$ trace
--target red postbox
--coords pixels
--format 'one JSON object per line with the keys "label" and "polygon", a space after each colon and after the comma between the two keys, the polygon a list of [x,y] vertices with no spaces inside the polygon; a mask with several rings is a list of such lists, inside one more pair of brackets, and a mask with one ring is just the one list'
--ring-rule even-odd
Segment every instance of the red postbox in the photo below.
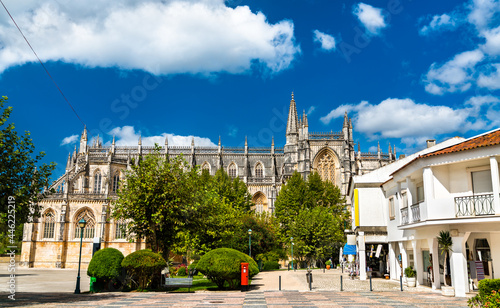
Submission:
{"label": "red postbox", "polygon": [[246,291],[248,290],[249,274],[249,263],[241,263],[241,285],[242,291]]}

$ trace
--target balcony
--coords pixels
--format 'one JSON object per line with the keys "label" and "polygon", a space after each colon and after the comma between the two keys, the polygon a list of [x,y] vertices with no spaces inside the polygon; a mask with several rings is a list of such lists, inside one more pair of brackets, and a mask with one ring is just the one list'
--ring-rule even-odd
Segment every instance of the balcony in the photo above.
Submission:
{"label": "balcony", "polygon": [[410,206],[411,210],[412,218],[412,223],[419,222],[420,222],[421,218],[420,217],[420,206],[421,202],[414,204]]}
{"label": "balcony", "polygon": [[406,208],[401,208],[401,225],[405,225],[409,223],[408,208],[409,207],[404,207]]}
{"label": "balcony", "polygon": [[467,196],[459,197],[455,197],[456,213],[456,217],[480,216],[489,215],[493,215],[495,214],[493,202],[493,194],[484,194],[480,195]]}

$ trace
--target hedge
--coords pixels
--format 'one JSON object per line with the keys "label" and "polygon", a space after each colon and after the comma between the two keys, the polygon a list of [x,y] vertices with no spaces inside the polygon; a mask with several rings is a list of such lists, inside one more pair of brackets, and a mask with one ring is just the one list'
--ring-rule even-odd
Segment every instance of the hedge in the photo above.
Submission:
{"label": "hedge", "polygon": [[155,253],[148,249],[147,249],[134,252],[126,256],[123,260],[121,265],[132,275],[138,279],[139,283],[139,287],[142,289],[146,288],[152,279],[154,275],[161,272],[161,270],[167,266],[167,263],[161,255],[157,253]]}
{"label": "hedge", "polygon": [[203,274],[220,288],[224,288],[224,283],[227,282],[230,289],[234,289],[238,287],[241,277],[241,263],[249,263],[249,277],[252,277],[259,272],[257,264],[251,257],[239,251],[228,248],[219,248],[210,251],[201,257],[196,267]]}
{"label": "hedge", "polygon": [[106,248],[99,250],[95,253],[90,262],[87,271],[87,276],[94,277],[101,281],[106,282],[119,277],[122,272],[122,268],[121,264],[124,257],[122,253],[118,250],[114,248]]}
{"label": "hedge", "polygon": [[262,269],[262,271],[267,271],[276,270],[280,268],[280,264],[278,262],[274,261],[266,261],[263,266]]}

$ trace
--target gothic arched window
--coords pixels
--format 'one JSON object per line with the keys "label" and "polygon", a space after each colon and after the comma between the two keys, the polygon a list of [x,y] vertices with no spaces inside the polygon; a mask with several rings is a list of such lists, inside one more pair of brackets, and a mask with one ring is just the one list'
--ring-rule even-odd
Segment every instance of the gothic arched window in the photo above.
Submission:
{"label": "gothic arched window", "polygon": [[126,235],[126,223],[124,219],[121,219],[116,222],[115,239],[125,239]]}
{"label": "gothic arched window", "polygon": [[75,216],[74,227],[75,225],[75,234],[74,238],[80,238],[81,234],[81,229],[79,225],[79,221],[83,218],[86,222],[85,228],[83,230],[83,238],[88,239],[90,239],[94,237],[95,233],[95,219],[93,214],[91,210],[87,208],[79,212],[79,214]]}
{"label": "gothic arched window", "polygon": [[113,181],[112,192],[115,192],[116,193],[118,189],[120,179],[119,174],[118,172],[113,178]]}
{"label": "gothic arched window", "polygon": [[99,170],[97,170],[94,175],[94,193],[101,193],[101,181],[102,179],[101,174]]}
{"label": "gothic arched window", "polygon": [[261,213],[267,210],[267,199],[263,193],[259,192],[255,194],[252,201],[253,201],[255,205],[255,209],[256,213]]}
{"label": "gothic arched window", "polygon": [[237,170],[236,165],[235,163],[231,163],[229,167],[228,168],[228,174],[231,178],[235,178],[237,174]]}
{"label": "gothic arched window", "polygon": [[335,167],[335,161],[333,156],[330,152],[326,151],[318,158],[316,167],[318,173],[323,181],[329,181],[334,183],[335,181],[335,173],[334,175]]}
{"label": "gothic arched window", "polygon": [[49,239],[53,239],[54,238],[55,230],[55,215],[53,211],[52,210],[48,210],[43,216],[43,224],[44,228],[43,233],[43,238]]}
{"label": "gothic arched window", "polygon": [[211,170],[210,171],[210,166],[208,162],[204,162],[201,169],[202,169],[202,173],[205,169],[206,170],[208,171],[209,174]]}
{"label": "gothic arched window", "polygon": [[263,178],[264,177],[263,172],[263,167],[261,163],[258,163],[255,168],[255,177],[259,178]]}

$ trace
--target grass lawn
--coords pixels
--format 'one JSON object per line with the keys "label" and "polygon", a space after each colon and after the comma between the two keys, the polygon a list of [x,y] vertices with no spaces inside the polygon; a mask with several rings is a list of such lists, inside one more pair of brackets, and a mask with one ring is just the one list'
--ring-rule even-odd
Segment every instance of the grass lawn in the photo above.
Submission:
{"label": "grass lawn", "polygon": [[[167,290],[170,292],[175,292],[184,293],[197,291],[202,290],[215,290],[217,289],[217,285],[202,276],[197,275],[193,277],[193,283],[191,287],[189,288],[168,288]],[[187,276],[176,276],[172,278],[187,278]]]}

